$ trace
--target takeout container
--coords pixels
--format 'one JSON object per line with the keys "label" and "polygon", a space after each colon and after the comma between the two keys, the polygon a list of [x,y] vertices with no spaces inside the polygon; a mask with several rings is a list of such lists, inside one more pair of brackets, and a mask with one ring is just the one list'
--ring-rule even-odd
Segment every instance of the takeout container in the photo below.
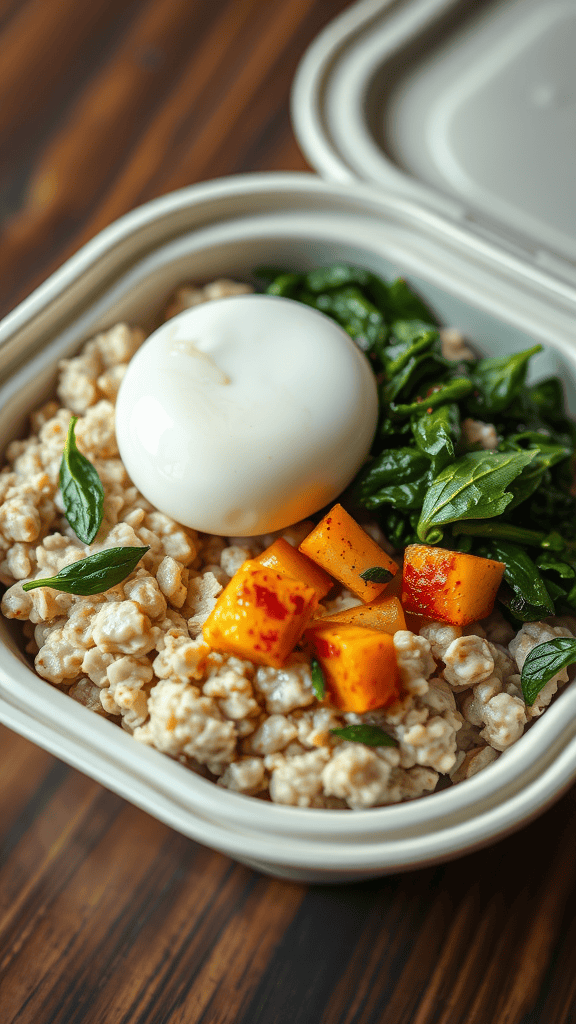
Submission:
{"label": "takeout container", "polygon": [[[307,269],[340,260],[367,266],[386,277],[405,275],[447,325],[458,327],[485,353],[511,352],[542,341],[547,350],[534,361],[536,374],[560,373],[568,382],[572,408],[576,410],[575,288],[565,276],[478,231],[477,227],[421,200],[371,187],[326,182],[307,174],[259,174],[222,179],[181,190],[136,209],[97,236],[0,324],[0,437],[2,446],[25,427],[27,413],[46,398],[54,383],[56,360],[73,352],[92,334],[124,318],[151,328],[171,290],[184,281],[229,276],[250,280],[252,268],[264,263]],[[576,687],[567,687],[525,736],[486,770],[464,783],[409,803],[353,812],[284,807],[226,791],[151,748],[141,746],[114,724],[95,715],[34,674],[23,652],[18,623],[0,622],[0,721],[184,834],[271,875],[309,881],[356,880],[435,863],[478,848],[523,825],[559,797],[576,776]],[[342,23],[330,28],[314,60],[337,35],[341,58],[351,33],[351,9],[346,37],[341,37]],[[359,4],[358,12],[380,8],[383,18],[389,5]]]}

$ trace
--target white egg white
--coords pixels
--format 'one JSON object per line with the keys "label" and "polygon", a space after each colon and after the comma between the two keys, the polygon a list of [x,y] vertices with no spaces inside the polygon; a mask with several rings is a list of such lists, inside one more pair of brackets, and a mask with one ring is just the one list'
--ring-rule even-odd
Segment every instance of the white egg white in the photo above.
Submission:
{"label": "white egg white", "polygon": [[116,426],[120,454],[134,483],[152,504],[182,524],[204,532],[223,535],[254,535],[278,530],[311,514],[338,497],[366,458],[376,426],[378,409],[376,382],[366,358],[342,328],[316,310],[289,299],[262,295],[244,295],[201,304],[176,316],[154,332],[130,362],[117,399]]}

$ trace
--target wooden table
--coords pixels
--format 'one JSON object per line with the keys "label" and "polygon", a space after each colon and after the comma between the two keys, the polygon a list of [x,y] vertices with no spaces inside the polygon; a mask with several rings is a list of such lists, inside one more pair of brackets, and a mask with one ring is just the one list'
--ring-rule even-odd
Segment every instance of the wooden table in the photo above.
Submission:
{"label": "wooden table", "polygon": [[[0,1024],[461,1024],[559,1024],[576,1019],[576,807],[574,790],[530,827],[489,849],[443,866],[356,885],[308,886],[273,881],[187,840],[4,728],[0,728]],[[71,0],[0,0],[0,133],[2,242],[0,246],[0,305],[5,313],[100,228],[141,202],[194,181],[245,171],[307,169],[291,131],[288,109],[289,85],[301,54],[323,25],[348,5],[344,0]]]}

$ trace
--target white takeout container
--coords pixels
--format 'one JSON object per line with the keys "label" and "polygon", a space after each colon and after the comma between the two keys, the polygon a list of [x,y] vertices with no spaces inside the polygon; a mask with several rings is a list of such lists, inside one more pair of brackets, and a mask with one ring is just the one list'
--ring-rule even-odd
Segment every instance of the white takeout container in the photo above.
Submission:
{"label": "white takeout container", "polygon": [[[551,268],[480,233],[476,227],[408,194],[396,195],[372,187],[330,184],[307,174],[259,174],[222,179],[181,190],[134,210],[97,236],[0,324],[0,371],[5,379],[0,394],[0,437],[2,444],[26,429],[26,414],[46,398],[54,384],[56,360],[73,352],[96,331],[125,319],[151,327],[172,288],[185,281],[227,276],[249,279],[253,268],[264,263],[305,269],[341,260],[363,265],[386,277],[405,275],[446,324],[461,328],[483,353],[513,352],[541,341],[547,350],[535,359],[536,376],[559,372],[567,380],[572,409],[576,411],[575,286]],[[0,622],[0,721],[186,835],[271,875],[309,881],[355,880],[435,863],[485,845],[523,825],[559,797],[576,776],[576,687],[568,686],[525,736],[486,770],[466,782],[406,804],[353,812],[284,807],[225,791],[158,752],[137,743],[113,723],[95,715],[34,674],[23,652],[18,623]],[[327,31],[315,61],[337,35],[340,60],[355,37],[351,9],[344,38],[341,21]],[[380,9],[383,18],[388,4],[358,4],[358,12]]]}

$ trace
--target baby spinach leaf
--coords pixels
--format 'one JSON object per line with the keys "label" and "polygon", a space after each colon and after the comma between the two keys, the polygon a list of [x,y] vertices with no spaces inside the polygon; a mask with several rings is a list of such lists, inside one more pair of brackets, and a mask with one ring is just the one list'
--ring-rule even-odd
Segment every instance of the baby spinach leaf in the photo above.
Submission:
{"label": "baby spinach leaf", "polygon": [[369,286],[374,276],[368,271],[362,268],[344,264],[334,264],[330,266],[316,268],[305,274],[305,285],[311,292],[318,293],[335,289],[339,289],[347,285],[356,285],[364,288]]}
{"label": "baby spinach leaf", "polygon": [[[557,486],[554,479],[546,478],[545,485],[541,486],[531,497],[526,505],[520,506],[519,512],[530,524],[535,523],[545,530],[558,530],[567,539],[574,540],[576,523],[576,504],[573,496],[564,489]],[[561,463],[556,469],[557,474],[564,464]]]}
{"label": "baby spinach leaf", "polygon": [[[531,388],[523,387],[510,404],[492,418],[500,435],[507,435],[527,431],[534,432],[547,437],[550,443],[556,443],[574,448],[576,444],[576,424],[567,418],[563,410],[564,403],[562,387],[559,381],[559,388],[555,390],[555,397],[559,402],[555,415],[548,406],[538,401],[537,384]],[[550,394],[548,398],[552,401]]]}
{"label": "baby spinach leaf", "polygon": [[149,547],[115,547],[98,552],[64,567],[55,577],[35,579],[23,584],[23,590],[27,591],[47,586],[57,590],[83,596],[89,596],[102,593],[121,582],[132,572]]}
{"label": "baby spinach leaf", "polygon": [[379,457],[373,460],[359,478],[352,491],[353,498],[367,509],[374,510],[384,504],[392,504],[395,508],[404,510],[420,508],[430,478],[429,471],[430,462],[427,457],[413,448],[403,448],[385,450]]}
{"label": "baby spinach leaf", "polygon": [[516,544],[505,541],[494,540],[480,552],[489,557],[505,563],[506,567],[504,577],[511,590],[502,590],[497,597],[521,621],[536,621],[554,613],[554,605],[543,579],[534,561],[523,548]]}
{"label": "baby spinach leaf", "polygon": [[312,658],[311,663],[311,674],[312,688],[316,698],[320,701],[325,698],[326,690],[324,674],[320,664],[316,658]]}
{"label": "baby spinach leaf", "polygon": [[570,447],[554,440],[550,430],[541,431],[527,430],[516,433],[510,433],[501,441],[499,446],[500,450],[538,450],[545,454],[549,452],[558,454],[554,461],[559,461],[572,453]]}
{"label": "baby spinach leaf", "polygon": [[489,451],[469,452],[458,458],[441,472],[432,483],[425,497],[418,526],[418,537],[422,542],[437,543],[442,539],[441,526],[463,519],[492,518],[502,513],[513,498],[506,488],[531,461],[535,452],[498,453]]}
{"label": "baby spinach leaf", "polygon": [[470,400],[469,407],[473,415],[493,416],[503,410],[517,395],[524,385],[529,361],[532,356],[542,350],[542,346],[537,345],[525,351],[509,356],[487,358],[479,360],[470,375],[474,386],[474,397]]}
{"label": "baby spinach leaf", "polygon": [[[448,370],[448,363],[442,356],[432,351],[428,350],[417,355],[412,355],[402,369],[391,378],[381,389],[381,401],[385,408],[388,403],[392,403],[401,393],[405,391],[405,397],[410,398],[421,384],[425,388],[425,380],[429,381],[431,386],[437,385],[438,381]],[[411,413],[400,413],[405,416]],[[396,415],[396,410],[391,409]]]}
{"label": "baby spinach leaf", "polygon": [[373,566],[360,573],[360,578],[367,582],[382,583],[388,582],[393,576],[392,572],[380,566]]}
{"label": "baby spinach leaf", "polygon": [[331,266],[314,269],[305,275],[305,287],[312,293],[317,294],[342,288],[351,285],[357,286],[365,295],[383,314],[388,304],[388,284],[376,275],[363,268],[345,264],[335,264]]}
{"label": "baby spinach leaf", "polygon": [[388,331],[382,314],[362,292],[358,287],[350,285],[334,291],[316,294],[308,293],[300,295],[300,299],[334,319],[355,339],[365,339],[367,345],[361,345],[361,348],[382,347],[386,339]]}
{"label": "baby spinach leaf", "polygon": [[555,572],[563,579],[570,579],[576,577],[576,571],[574,567],[567,562],[558,558],[554,553],[545,551],[536,557],[535,562],[539,569],[546,572]]}
{"label": "baby spinach leaf", "polygon": [[576,609],[576,582],[568,591],[565,597],[566,603],[571,609]]}
{"label": "baby spinach leaf", "polygon": [[560,637],[539,644],[530,651],[523,665],[521,676],[521,683],[523,695],[527,705],[532,705],[541,690],[550,679],[563,669],[576,662],[576,639],[565,637]]}
{"label": "baby spinach leaf", "polygon": [[413,419],[411,423],[414,439],[419,450],[428,455],[431,460],[432,473],[436,476],[455,455],[455,445],[458,441],[460,436],[460,416],[458,406],[454,403],[446,403]]}
{"label": "baby spinach leaf", "polygon": [[410,345],[415,343],[426,335],[429,344],[433,343],[436,350],[441,351],[440,335],[436,327],[432,325],[431,320],[411,319],[399,320],[394,321],[391,328],[392,339],[391,346],[397,344]]}
{"label": "baby spinach leaf", "polygon": [[511,435],[499,445],[499,451],[534,451],[534,457],[531,463],[522,472],[510,486],[510,490],[513,495],[513,499],[509,506],[509,511],[528,499],[540,486],[547,470],[571,455],[571,449],[563,445],[549,443],[545,436],[532,432],[521,434]]}
{"label": "baby spinach leaf", "polygon": [[96,469],[84,455],[77,448],[74,431],[77,418],[73,416],[70,421],[68,432],[60,467],[59,482],[63,499],[66,518],[80,540],[86,544],[90,544],[96,535],[101,524],[103,515],[104,490]]}
{"label": "baby spinach leaf", "polygon": [[545,582],[546,588],[553,603],[556,610],[556,603],[562,600],[563,603],[567,596],[567,588],[546,577]]}
{"label": "baby spinach leaf", "polygon": [[406,446],[394,449],[386,449],[376,458],[372,460],[360,474],[355,485],[355,492],[362,498],[370,495],[380,488],[399,483],[418,480],[426,473],[429,467],[429,459],[415,448]]}
{"label": "baby spinach leaf", "polygon": [[439,334],[434,330],[429,328],[415,332],[414,336],[387,346],[382,351],[382,359],[386,373],[390,377],[402,370],[411,358],[427,351],[433,351],[440,355],[440,349]]}
{"label": "baby spinach leaf", "polygon": [[349,741],[359,742],[369,746],[398,746],[397,741],[378,726],[367,724],[355,724],[340,728],[330,729],[331,733]]}
{"label": "baby spinach leaf", "polygon": [[374,450],[378,455],[382,449],[389,450],[394,447],[403,446],[410,435],[411,431],[411,426],[409,421],[392,420],[389,416],[383,415],[380,420],[375,438]]}
{"label": "baby spinach leaf", "polygon": [[390,403],[390,411],[394,417],[420,415],[443,404],[458,401],[468,395],[472,389],[472,384],[468,378],[456,378],[445,382],[433,384],[424,395],[420,394],[410,403],[400,404]]}
{"label": "baby spinach leaf", "polygon": [[391,505],[395,508],[403,511],[420,510],[431,479],[428,472],[424,477],[413,481],[391,485],[387,487],[381,488],[362,501],[363,507],[369,510],[375,510],[380,508],[384,505]]}
{"label": "baby spinach leaf", "polygon": [[[387,538],[395,550],[400,551],[411,543],[415,543],[418,539],[415,530],[418,518],[418,513],[404,513],[384,504],[378,513],[378,520]],[[416,523],[412,522],[415,516]]]}
{"label": "baby spinach leaf", "polygon": [[555,530],[553,530],[542,536],[540,542],[540,546],[546,551],[558,553],[563,552],[566,547],[566,540]]}
{"label": "baby spinach leaf", "polygon": [[438,326],[437,320],[423,301],[413,292],[404,279],[400,278],[388,285],[388,299],[386,311],[387,315],[391,321],[402,320],[421,320],[434,326]]}
{"label": "baby spinach leaf", "polygon": [[540,381],[528,389],[528,398],[536,407],[543,418],[553,423],[564,416],[564,391],[560,377],[554,376]]}

